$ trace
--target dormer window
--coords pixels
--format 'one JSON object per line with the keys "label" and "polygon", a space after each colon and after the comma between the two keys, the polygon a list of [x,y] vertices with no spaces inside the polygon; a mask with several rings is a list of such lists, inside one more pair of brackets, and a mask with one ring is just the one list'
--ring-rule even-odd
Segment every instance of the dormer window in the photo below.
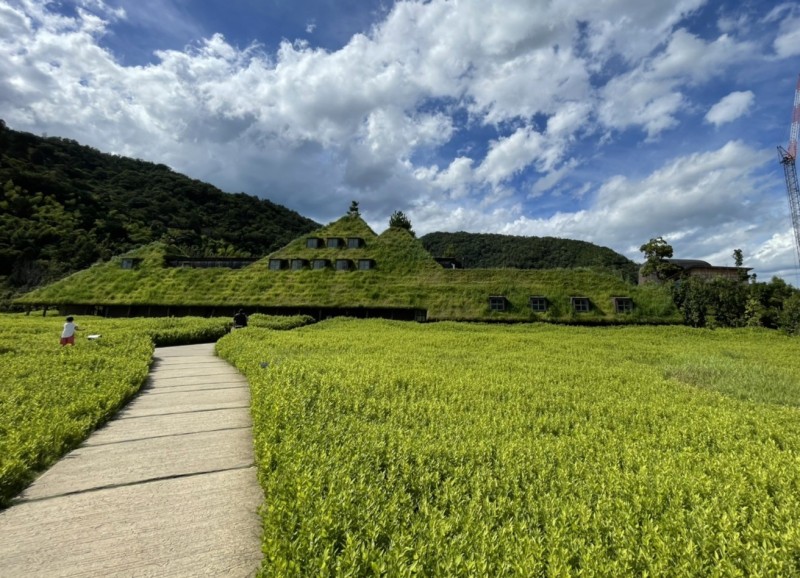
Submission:
{"label": "dormer window", "polygon": [[548,307],[548,302],[546,297],[540,296],[531,296],[529,300],[529,304],[532,311],[537,313],[546,312]]}
{"label": "dormer window", "polygon": [[335,262],[335,267],[337,271],[347,271],[351,270],[352,266],[352,261],[348,259],[337,259]]}
{"label": "dormer window", "polygon": [[612,298],[616,314],[617,313],[631,313],[633,310],[633,300],[629,297],[614,297]]}
{"label": "dormer window", "polygon": [[291,259],[291,270],[302,270],[308,267],[308,260],[304,259]]}
{"label": "dormer window", "polygon": [[348,249],[358,249],[364,247],[365,244],[363,239],[358,237],[348,237],[347,240],[347,245]]}
{"label": "dormer window", "polygon": [[503,296],[489,296],[489,306],[491,311],[505,311],[507,307],[507,299]]}
{"label": "dormer window", "polygon": [[332,248],[336,249],[344,247],[344,240],[341,238],[326,238],[326,244],[327,248]]}
{"label": "dormer window", "polygon": [[591,307],[590,300],[586,297],[572,297],[571,302],[573,309],[576,313],[584,313],[589,312]]}
{"label": "dormer window", "polygon": [[311,237],[306,239],[306,248],[316,249],[321,248],[325,246],[325,242],[322,238]]}

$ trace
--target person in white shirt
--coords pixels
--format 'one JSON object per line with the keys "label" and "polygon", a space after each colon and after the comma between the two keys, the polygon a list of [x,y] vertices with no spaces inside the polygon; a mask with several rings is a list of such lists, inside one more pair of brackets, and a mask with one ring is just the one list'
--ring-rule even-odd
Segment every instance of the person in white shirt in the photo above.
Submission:
{"label": "person in white shirt", "polygon": [[75,341],[75,331],[80,329],[74,322],[74,318],[71,316],[67,316],[61,336],[60,343],[63,347],[68,344],[74,346]]}

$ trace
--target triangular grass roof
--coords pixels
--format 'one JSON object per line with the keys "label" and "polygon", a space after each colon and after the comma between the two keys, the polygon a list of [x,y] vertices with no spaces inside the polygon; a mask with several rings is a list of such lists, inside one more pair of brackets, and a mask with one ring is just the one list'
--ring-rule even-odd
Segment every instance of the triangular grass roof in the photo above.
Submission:
{"label": "triangular grass roof", "polygon": [[[429,319],[478,320],[625,321],[679,321],[668,291],[661,287],[635,286],[608,272],[585,269],[544,270],[489,269],[455,270],[442,268],[408,230],[392,227],[378,235],[357,215],[348,215],[328,225],[300,237],[259,261],[241,269],[166,267],[169,247],[159,243],[151,244],[70,276],[49,286],[37,289],[15,301],[22,305],[111,305],[297,307],[343,308],[410,308],[427,310]],[[332,266],[322,270],[269,270],[269,259],[327,259],[372,260],[374,269],[338,271]],[[345,239],[344,248],[309,248],[306,243],[308,237]],[[577,315],[569,306],[569,298],[576,295],[587,296],[593,305],[590,312]],[[613,296],[630,296],[635,304],[633,312],[624,316],[615,314]],[[549,303],[548,312],[533,313],[527,301],[531,295],[545,296]],[[505,312],[493,312],[488,305],[488,295],[502,295],[509,301]],[[122,258],[141,258],[134,269],[122,269]],[[358,248],[347,248],[346,239],[355,237],[364,240]]]}
{"label": "triangular grass roof", "polygon": [[[298,238],[261,260],[260,264],[272,259],[304,259],[308,260],[319,259],[355,259],[372,259],[375,263],[376,272],[392,274],[405,274],[442,269],[423,246],[421,242],[405,229],[392,226],[378,236],[359,215],[347,215],[317,230]],[[308,248],[306,241],[310,238],[317,238],[325,240],[331,238],[340,238],[345,240],[345,248]],[[363,239],[364,245],[358,248],[347,248],[346,241],[350,238]]]}

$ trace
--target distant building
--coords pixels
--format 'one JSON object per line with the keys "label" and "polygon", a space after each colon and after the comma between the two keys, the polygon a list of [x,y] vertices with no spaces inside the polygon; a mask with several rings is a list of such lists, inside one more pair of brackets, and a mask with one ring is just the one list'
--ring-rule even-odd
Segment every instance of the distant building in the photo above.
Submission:
{"label": "distant building", "polygon": [[[694,277],[700,277],[706,279],[721,277],[729,279],[738,280],[742,279],[743,272],[749,272],[753,268],[739,267],[730,267],[714,266],[703,260],[687,259],[665,259],[669,262],[680,267],[680,271],[674,275],[674,278],[679,278],[683,276]],[[639,277],[639,284],[658,281],[655,274],[643,276],[640,268]]]}

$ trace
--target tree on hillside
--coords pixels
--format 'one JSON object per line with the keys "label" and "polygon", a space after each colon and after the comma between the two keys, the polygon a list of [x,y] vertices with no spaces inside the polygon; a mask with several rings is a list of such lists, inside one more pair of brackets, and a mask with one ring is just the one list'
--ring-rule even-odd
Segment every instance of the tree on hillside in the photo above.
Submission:
{"label": "tree on hillside", "polygon": [[641,270],[642,277],[646,277],[654,274],[658,280],[662,281],[674,277],[680,270],[681,268],[667,260],[673,256],[673,248],[661,236],[651,239],[640,247],[640,251],[644,252],[645,262]]}
{"label": "tree on hillside", "polygon": [[389,227],[393,229],[393,227],[406,229],[410,233],[415,236],[411,223],[407,216],[401,211],[396,211],[390,216]]}
{"label": "tree on hillside", "polygon": [[355,217],[360,216],[359,204],[358,201],[353,200],[351,203],[350,207],[348,210],[348,216],[352,216]]}

